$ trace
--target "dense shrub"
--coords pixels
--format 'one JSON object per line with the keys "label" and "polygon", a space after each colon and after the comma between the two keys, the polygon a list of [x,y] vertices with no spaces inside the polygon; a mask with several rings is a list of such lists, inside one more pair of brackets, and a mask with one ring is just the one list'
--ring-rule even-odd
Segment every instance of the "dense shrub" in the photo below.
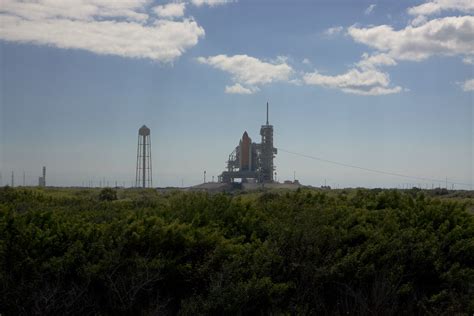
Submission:
{"label": "dense shrub", "polygon": [[110,188],[105,188],[101,190],[99,196],[99,200],[104,201],[112,201],[117,200],[117,195],[116,191]]}
{"label": "dense shrub", "polygon": [[376,315],[417,314],[447,315],[458,314],[472,315],[474,308],[474,217],[465,210],[465,203],[428,197],[421,191],[367,190],[273,192],[237,195],[174,192],[162,195],[154,191],[131,190],[119,192],[120,200],[107,202],[116,198],[116,192],[101,190],[98,202],[93,191],[39,191],[2,188],[0,194],[0,313],[5,315],[58,314],[146,315],[151,314],[214,315],[251,314],[345,314]]}

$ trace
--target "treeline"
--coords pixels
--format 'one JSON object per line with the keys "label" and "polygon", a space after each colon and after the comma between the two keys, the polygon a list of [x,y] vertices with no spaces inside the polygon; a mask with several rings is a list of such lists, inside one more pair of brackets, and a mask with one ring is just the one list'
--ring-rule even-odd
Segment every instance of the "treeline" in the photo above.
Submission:
{"label": "treeline", "polygon": [[421,191],[361,190],[331,192],[302,190],[287,192],[234,195],[178,192],[160,194],[154,191],[138,191],[122,192],[117,201],[115,192],[99,192],[91,190],[56,192],[0,188],[0,315],[176,315],[269,315],[396,315],[400,314],[467,315],[474,313],[474,218],[462,203],[427,197]]}

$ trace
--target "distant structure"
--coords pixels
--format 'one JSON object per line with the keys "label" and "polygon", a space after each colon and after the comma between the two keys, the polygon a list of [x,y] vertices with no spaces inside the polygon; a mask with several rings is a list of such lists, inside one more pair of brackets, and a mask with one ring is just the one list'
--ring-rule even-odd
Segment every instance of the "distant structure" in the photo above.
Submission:
{"label": "distant structure", "polygon": [[139,130],[138,137],[137,157],[136,170],[136,175],[135,186],[144,188],[148,187],[152,187],[152,173],[151,150],[151,145],[150,130],[147,126],[143,125]]}
{"label": "distant structure", "polygon": [[235,181],[235,179],[241,179],[242,182],[248,182],[250,180],[260,183],[269,183],[274,181],[274,173],[275,169],[273,161],[278,150],[273,145],[273,126],[269,124],[269,106],[267,101],[266,124],[261,126],[260,132],[261,138],[261,143],[253,143],[251,139],[245,131],[239,144],[229,156],[227,163],[227,170],[223,172],[219,177],[219,182],[230,183]]}
{"label": "distant structure", "polygon": [[42,171],[42,176],[38,178],[38,183],[39,187],[46,187],[46,168],[47,167],[43,166]]}

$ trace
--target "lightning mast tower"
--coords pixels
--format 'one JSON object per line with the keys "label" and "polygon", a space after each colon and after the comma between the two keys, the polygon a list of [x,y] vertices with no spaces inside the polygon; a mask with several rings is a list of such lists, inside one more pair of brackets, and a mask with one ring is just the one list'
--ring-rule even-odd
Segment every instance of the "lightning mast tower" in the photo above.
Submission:
{"label": "lightning mast tower", "polygon": [[139,129],[138,138],[137,156],[136,173],[136,177],[135,186],[144,188],[148,187],[152,187],[152,173],[151,150],[151,146],[150,129],[144,125]]}

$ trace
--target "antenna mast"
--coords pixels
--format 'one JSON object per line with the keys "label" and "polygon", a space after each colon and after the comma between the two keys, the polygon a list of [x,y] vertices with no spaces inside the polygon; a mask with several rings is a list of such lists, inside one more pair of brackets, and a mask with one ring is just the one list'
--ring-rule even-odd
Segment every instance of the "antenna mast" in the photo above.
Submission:
{"label": "antenna mast", "polygon": [[267,100],[267,105],[266,120],[266,125],[269,125],[269,105]]}

